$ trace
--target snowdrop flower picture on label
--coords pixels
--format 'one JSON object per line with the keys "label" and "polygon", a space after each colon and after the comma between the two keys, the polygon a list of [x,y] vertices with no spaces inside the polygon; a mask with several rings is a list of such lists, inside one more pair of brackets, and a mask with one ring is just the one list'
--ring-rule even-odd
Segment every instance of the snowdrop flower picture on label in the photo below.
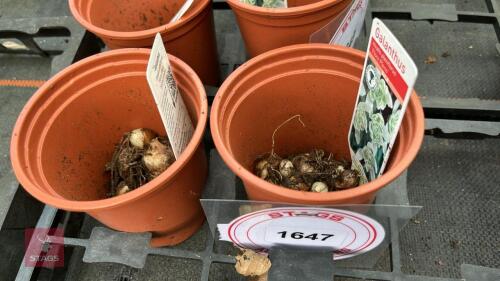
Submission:
{"label": "snowdrop flower picture on label", "polygon": [[389,136],[390,136],[394,133],[398,122],[401,116],[401,104],[398,99],[394,103],[392,110],[392,114],[391,114],[387,123],[387,128]]}
{"label": "snowdrop flower picture on label", "polygon": [[361,134],[362,132],[367,130],[368,126],[368,114],[371,110],[370,105],[364,102],[360,102],[362,103],[359,103],[355,113],[354,122],[354,123],[356,142],[359,143],[361,142]]}
{"label": "snowdrop flower picture on label", "polygon": [[369,58],[364,77],[361,82],[357,107],[354,113],[349,140],[352,152],[353,163],[352,168],[360,172],[361,178],[365,177],[369,181],[374,179],[379,176],[379,170],[382,165],[392,137],[396,133],[396,128],[401,117],[401,103],[392,92],[385,79],[379,71]]}
{"label": "snowdrop flower picture on label", "polygon": [[366,82],[369,89],[370,90],[374,89],[376,86],[381,76],[380,72],[371,64],[370,63],[367,67],[365,77]]}
{"label": "snowdrop flower picture on label", "polygon": [[370,178],[374,178],[378,169],[377,168],[377,164],[375,158],[375,151],[374,147],[372,143],[368,143],[368,145],[364,147],[361,151],[362,157],[365,163],[365,167],[368,171],[370,175]]}
{"label": "snowdrop flower picture on label", "polygon": [[269,8],[285,8],[286,6],[285,2],[282,0],[263,0],[262,7]]}
{"label": "snowdrop flower picture on label", "polygon": [[359,91],[359,95],[362,97],[365,97],[366,95],[366,91],[365,87],[361,87]]}
{"label": "snowdrop flower picture on label", "polygon": [[360,176],[360,184],[363,184],[368,182],[367,177],[366,179],[365,173],[363,170],[363,166],[357,159],[360,157],[355,157],[352,162],[352,170],[355,170]]}
{"label": "snowdrop flower picture on label", "polygon": [[392,99],[392,97],[388,87],[384,79],[379,79],[375,88],[368,93],[368,97],[374,104],[378,110],[382,110],[386,108],[387,107],[392,108],[393,104]]}
{"label": "snowdrop flower picture on label", "polygon": [[287,8],[287,1],[285,0],[239,0],[243,3],[261,7],[266,8]]}
{"label": "snowdrop flower picture on label", "polygon": [[369,131],[371,140],[377,147],[379,146],[381,147],[385,145],[388,139],[388,134],[387,129],[384,122],[384,119],[381,113],[375,113],[370,116],[370,118]]}

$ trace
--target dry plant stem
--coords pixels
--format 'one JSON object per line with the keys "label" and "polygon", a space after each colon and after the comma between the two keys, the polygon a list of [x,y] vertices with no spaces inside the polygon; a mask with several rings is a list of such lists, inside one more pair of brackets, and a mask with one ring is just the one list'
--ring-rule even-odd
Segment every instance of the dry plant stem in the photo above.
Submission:
{"label": "dry plant stem", "polygon": [[[122,194],[125,185],[129,191],[137,188],[145,184],[157,176],[167,168],[174,161],[173,152],[171,156],[167,153],[171,151],[170,145],[166,137],[159,137],[146,139],[142,140],[141,146],[134,145],[131,141],[131,132],[124,134],[120,141],[116,146],[110,162],[106,164],[105,171],[110,173],[109,192],[110,197]],[[147,163],[144,162],[145,153],[152,153],[153,159],[160,159],[162,160],[169,159],[168,163],[163,163],[162,170],[152,170],[147,167]],[[156,141],[161,147],[165,146],[165,151],[149,151],[150,143]],[[151,137],[156,136],[156,134],[148,129],[137,129],[133,131],[141,130],[147,133],[151,132]],[[149,137],[144,135],[144,138]]]}
{"label": "dry plant stem", "polygon": [[320,149],[314,149],[308,153],[293,154],[283,157],[283,158],[276,154],[272,155],[268,154],[257,158],[254,165],[254,173],[263,179],[271,183],[296,190],[320,192],[333,191],[358,186],[358,175],[353,171],[345,168],[350,166],[349,161],[339,161],[334,159],[333,154],[324,151]]}
{"label": "dry plant stem", "polygon": [[129,134],[123,136],[120,142],[118,147],[113,154],[112,159],[108,166],[106,170],[109,170],[111,174],[111,182],[110,184],[111,188],[110,192],[112,196],[117,193],[117,186],[118,186],[120,182],[119,167],[118,168],[119,162],[119,156],[120,154],[118,152],[123,150],[129,143]]}
{"label": "dry plant stem", "polygon": [[148,173],[147,169],[143,164],[141,160],[143,156],[143,149],[138,148],[133,146],[130,142],[130,133],[127,133],[123,139],[118,150],[118,164],[117,162],[118,171],[120,176],[130,188],[134,189],[146,183],[146,177]]}
{"label": "dry plant stem", "polygon": [[301,119],[301,117],[300,113],[289,118],[279,125],[274,131],[272,135],[272,141],[271,156],[274,156],[275,142],[275,136],[278,131],[285,125],[289,122],[296,118],[298,118],[299,122],[301,123],[303,127],[307,127],[306,126]]}
{"label": "dry plant stem", "polygon": [[300,113],[289,118],[282,123],[273,131],[271,153],[257,157],[254,163],[254,172],[258,177],[271,183],[292,189],[302,191],[325,192],[338,190],[358,186],[359,182],[359,175],[352,171],[344,168],[351,165],[346,161],[339,161],[335,160],[332,153],[326,154],[322,149],[314,149],[310,152],[291,155],[283,158],[275,153],[275,139],[276,135],[281,128],[296,118],[305,127],[307,126],[302,122]]}

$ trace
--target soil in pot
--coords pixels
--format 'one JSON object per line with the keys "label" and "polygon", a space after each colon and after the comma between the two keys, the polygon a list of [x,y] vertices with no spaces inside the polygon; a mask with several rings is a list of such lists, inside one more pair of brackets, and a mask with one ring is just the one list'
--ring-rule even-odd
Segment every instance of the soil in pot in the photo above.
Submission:
{"label": "soil in pot", "polygon": [[316,192],[326,192],[347,189],[359,186],[360,179],[359,174],[355,171],[350,169],[352,162],[342,159],[339,160],[335,159],[334,154],[317,148],[313,148],[308,152],[293,154],[283,157],[280,156],[274,152],[275,147],[275,136],[281,127],[285,126],[289,122],[296,119],[305,127],[299,115],[295,115],[284,122],[275,129],[272,135],[272,145],[271,152],[257,157],[254,163],[254,174],[271,183],[294,190]]}
{"label": "soil in pot", "polygon": [[110,176],[108,197],[121,195],[140,187],[158,176],[170,166],[176,160],[170,144],[166,136],[159,136],[152,130],[145,128],[139,128],[124,134],[119,143],[116,145],[110,162],[106,164],[105,170]]}
{"label": "soil in pot", "polygon": [[[282,0],[240,0],[242,3],[259,7],[270,8],[285,8],[284,5],[284,1]],[[315,3],[323,1],[321,0],[287,0],[287,8],[289,8],[298,7]]]}
{"label": "soil in pot", "polygon": [[113,31],[126,32],[139,31],[146,30],[168,24],[181,7],[184,1],[163,1],[159,0],[151,1],[136,1],[133,6],[122,1],[112,0],[114,1],[103,1],[97,5],[90,5],[89,15],[92,15],[91,22],[97,26],[104,29]]}
{"label": "soil in pot", "polygon": [[220,73],[212,8],[210,0],[194,0],[192,4],[181,18],[174,22],[169,22],[181,8],[187,0],[69,0],[70,9],[75,19],[89,31],[100,37],[109,49],[132,48],[151,48],[156,34],[160,32],[168,53],[177,56],[193,68],[205,84],[218,85],[220,78]]}

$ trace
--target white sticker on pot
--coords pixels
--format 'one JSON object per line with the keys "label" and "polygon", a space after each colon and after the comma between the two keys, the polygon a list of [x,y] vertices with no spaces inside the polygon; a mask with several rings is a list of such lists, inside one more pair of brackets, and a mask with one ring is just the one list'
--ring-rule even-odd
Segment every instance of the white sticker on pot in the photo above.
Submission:
{"label": "white sticker on pot", "polygon": [[220,235],[220,240],[232,242],[239,247],[257,250],[263,250],[279,246],[293,246],[314,249],[330,249],[334,254],[334,259],[343,259],[358,255],[369,251],[381,244],[385,236],[385,231],[381,224],[367,216],[350,211],[325,208],[303,207],[288,207],[284,208],[272,208],[258,211],[243,215],[235,219],[228,224],[217,224]]}
{"label": "white sticker on pot", "polygon": [[191,139],[194,131],[192,123],[185,105],[176,83],[161,36],[157,32],[151,52],[147,68],[146,76],[165,128],[176,159],[178,159],[180,155]]}
{"label": "white sticker on pot", "polygon": [[355,0],[351,6],[345,17],[344,17],[337,30],[330,42],[330,44],[342,45],[345,46],[350,47],[354,45],[355,41],[359,35],[363,26],[366,13],[368,5],[368,0]]}
{"label": "white sticker on pot", "polygon": [[417,68],[414,62],[401,44],[380,19],[374,19],[368,45],[368,49],[357,97],[356,106],[354,110],[348,139],[353,166],[360,174],[362,183],[372,181],[382,174],[399,131],[400,126],[418,74]]}

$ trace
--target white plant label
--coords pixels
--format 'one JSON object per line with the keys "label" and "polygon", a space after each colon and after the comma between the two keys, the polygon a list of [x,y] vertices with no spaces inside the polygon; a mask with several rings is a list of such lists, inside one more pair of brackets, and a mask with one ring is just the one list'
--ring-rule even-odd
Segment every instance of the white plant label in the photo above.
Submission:
{"label": "white plant label", "polygon": [[368,45],[368,49],[350,129],[348,139],[352,161],[352,168],[359,172],[362,183],[372,181],[381,175],[384,170],[397,135],[418,74],[418,70],[414,62],[401,44],[386,26],[378,19],[374,19]]}
{"label": "white plant label", "polygon": [[150,87],[168,136],[169,141],[172,147],[176,160],[180,155],[191,139],[194,131],[192,123],[185,105],[176,83],[160,33],[157,32],[151,52],[146,73],[147,80]]}
{"label": "white plant label", "polygon": [[181,7],[179,10],[170,21],[170,23],[172,23],[180,19],[187,11],[191,6],[193,4],[194,0],[186,0],[186,1]]}
{"label": "white plant label", "polygon": [[368,5],[368,0],[355,0],[344,18],[338,28],[336,32],[329,43],[331,44],[341,45],[345,46],[350,47],[354,45],[355,41],[359,35],[363,26],[366,13]]}
{"label": "white plant label", "polygon": [[344,210],[324,208],[304,207],[286,207],[282,208],[273,208],[257,211],[243,215],[235,219],[228,224],[217,224],[220,235],[220,240],[232,242],[239,247],[257,250],[263,250],[281,246],[291,246],[314,249],[324,249],[331,250],[336,260],[352,257],[369,251],[381,244],[385,236],[385,230],[376,220],[361,214]]}

